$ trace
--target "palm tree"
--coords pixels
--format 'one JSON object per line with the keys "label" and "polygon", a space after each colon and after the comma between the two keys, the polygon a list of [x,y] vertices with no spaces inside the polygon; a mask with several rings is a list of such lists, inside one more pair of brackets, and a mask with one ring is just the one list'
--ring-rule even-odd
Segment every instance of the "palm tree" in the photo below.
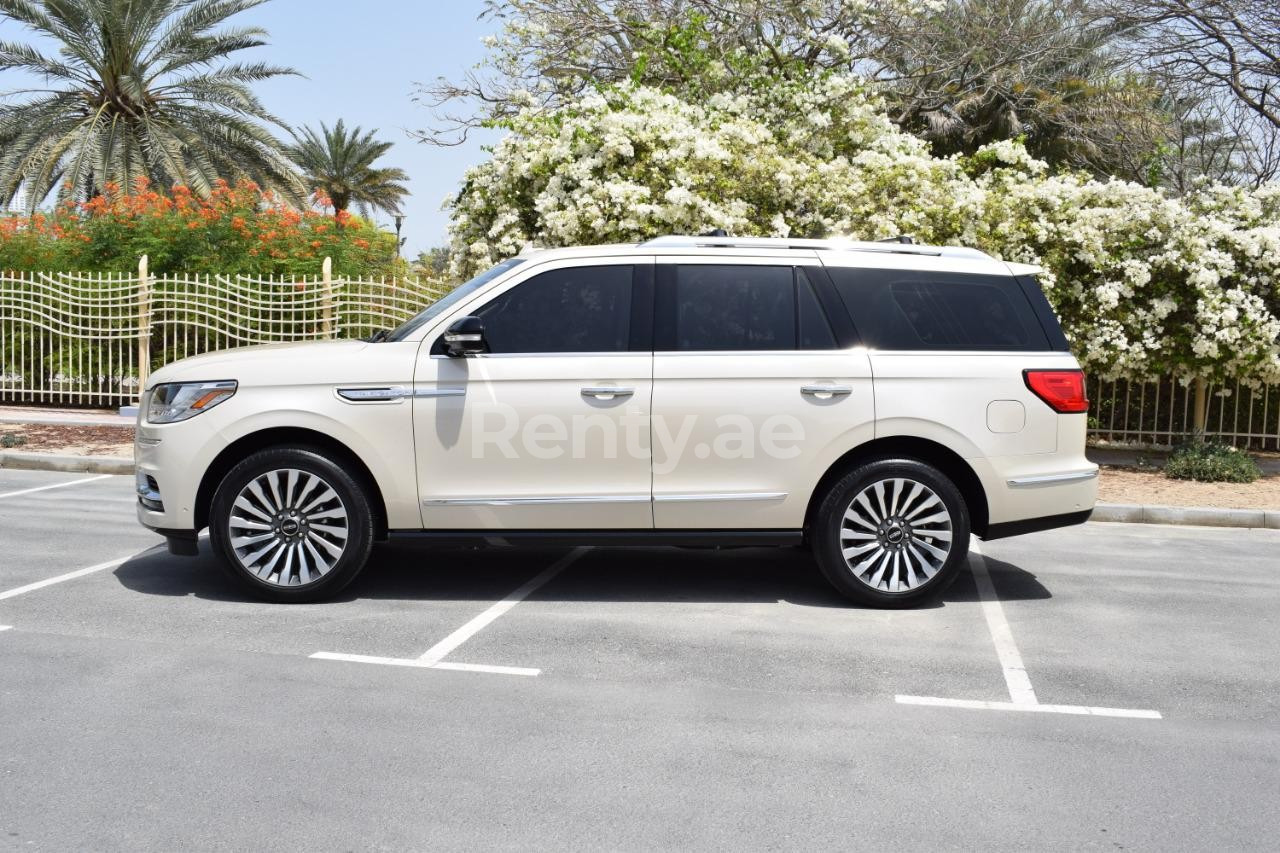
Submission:
{"label": "palm tree", "polygon": [[405,171],[395,167],[375,168],[372,164],[389,150],[393,143],[374,140],[375,130],[364,132],[357,126],[348,131],[340,118],[332,129],[322,123],[318,131],[307,126],[295,135],[296,143],[288,147],[288,154],[302,171],[309,186],[321,191],[329,198],[336,212],[347,210],[352,203],[364,215],[374,209],[398,214],[400,203],[410,192],[401,182],[409,178]]}
{"label": "palm tree", "polygon": [[182,184],[207,195],[217,179],[247,178],[296,200],[300,187],[280,144],[263,123],[279,123],[250,91],[251,83],[297,72],[265,63],[225,62],[228,55],[265,44],[266,31],[252,27],[222,27],[227,19],[266,0],[0,0],[0,20],[12,20],[57,43],[57,53],[46,53],[27,43],[0,42],[0,69],[20,69],[42,77],[45,84],[0,95],[0,204],[8,205],[19,195],[32,210],[57,187],[58,198],[86,198],[97,194],[108,181],[127,187],[142,176],[163,186]]}
{"label": "palm tree", "polygon": [[1117,50],[1129,31],[1102,14],[1102,5],[1092,0],[950,0],[934,11],[905,17],[899,29],[890,32],[877,56],[888,102],[901,127],[929,141],[935,154],[971,154],[984,144],[1022,136],[1031,154],[1055,164],[1142,180],[1151,157],[1159,150],[1169,129],[1168,113],[1159,106],[1160,93],[1152,80],[1126,73],[1124,56]]}

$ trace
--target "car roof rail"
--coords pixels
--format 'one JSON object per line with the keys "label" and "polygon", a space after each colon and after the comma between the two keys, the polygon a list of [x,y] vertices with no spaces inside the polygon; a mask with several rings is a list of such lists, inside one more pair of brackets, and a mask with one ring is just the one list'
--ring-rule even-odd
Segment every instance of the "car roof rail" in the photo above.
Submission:
{"label": "car roof rail", "polygon": [[704,235],[664,235],[639,243],[640,248],[693,248],[758,249],[826,251],[856,251],[937,256],[992,260],[991,256],[976,249],[952,246],[932,246],[916,243],[912,237],[903,236],[877,241],[856,241],[839,238],[823,239],[765,237],[733,237],[712,232]]}

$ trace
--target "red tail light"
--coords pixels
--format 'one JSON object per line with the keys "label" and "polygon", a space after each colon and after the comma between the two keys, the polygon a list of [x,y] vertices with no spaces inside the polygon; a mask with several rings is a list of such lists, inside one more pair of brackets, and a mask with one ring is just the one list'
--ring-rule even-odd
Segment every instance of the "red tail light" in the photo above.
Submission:
{"label": "red tail light", "polygon": [[1084,373],[1080,370],[1054,370],[1028,369],[1023,371],[1024,380],[1028,388],[1055,411],[1059,413],[1083,413],[1088,411],[1089,403],[1085,390]]}

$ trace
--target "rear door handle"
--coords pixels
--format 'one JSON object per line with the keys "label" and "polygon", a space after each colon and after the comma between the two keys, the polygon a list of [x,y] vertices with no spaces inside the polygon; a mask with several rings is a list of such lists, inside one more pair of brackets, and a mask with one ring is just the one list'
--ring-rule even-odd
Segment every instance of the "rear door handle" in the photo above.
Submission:
{"label": "rear door handle", "polygon": [[821,395],[842,396],[851,394],[853,389],[849,386],[835,385],[805,385],[800,388],[803,395]]}
{"label": "rear door handle", "polygon": [[611,399],[615,397],[622,397],[634,395],[635,389],[632,387],[589,386],[581,388],[581,395],[602,399]]}

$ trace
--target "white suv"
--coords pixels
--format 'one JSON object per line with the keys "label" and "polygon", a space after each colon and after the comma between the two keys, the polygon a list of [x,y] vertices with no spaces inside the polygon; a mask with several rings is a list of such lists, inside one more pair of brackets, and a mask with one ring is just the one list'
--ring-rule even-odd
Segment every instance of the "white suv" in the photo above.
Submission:
{"label": "white suv", "polygon": [[1097,469],[1084,455],[1087,409],[1083,376],[1030,267],[1006,264],[976,251],[909,244],[671,236],[637,244],[534,251],[500,264],[456,289],[399,328],[371,339],[257,347],[190,358],[159,370],[148,382],[137,429],[138,517],[166,537],[173,553],[194,554],[203,527],[229,572],[260,597],[305,602],[334,594],[357,576],[376,541],[401,533],[450,539],[695,546],[808,545],[830,583],[855,602],[882,607],[908,606],[942,590],[960,571],[971,534],[988,539],[1084,522],[1095,506]]}

